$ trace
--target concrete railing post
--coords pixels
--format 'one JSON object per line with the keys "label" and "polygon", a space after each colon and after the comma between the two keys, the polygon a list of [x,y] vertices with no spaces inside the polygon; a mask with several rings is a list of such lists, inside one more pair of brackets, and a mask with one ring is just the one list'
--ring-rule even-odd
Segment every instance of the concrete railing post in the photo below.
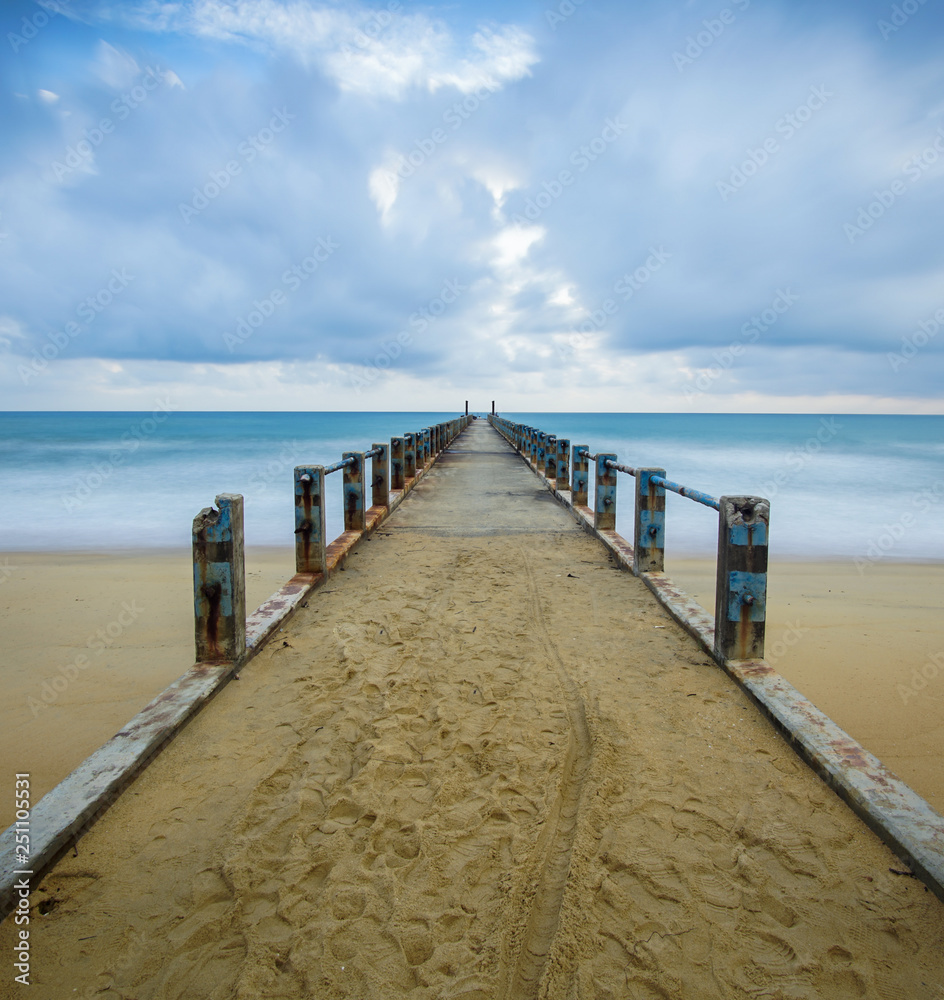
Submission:
{"label": "concrete railing post", "polygon": [[665,478],[667,472],[660,468],[637,468],[635,479],[634,570],[636,574],[647,572],[664,573],[665,522],[665,489],[654,484],[650,480],[653,475]]}
{"label": "concrete railing post", "polygon": [[356,462],[343,468],[343,488],[344,531],[363,531],[366,526],[366,513],[364,479],[364,468],[365,462],[363,453],[346,452],[341,455],[343,459],[353,458]]}
{"label": "concrete railing post", "polygon": [[539,431],[537,435],[537,446],[536,467],[539,472],[544,473],[546,466],[546,434]]}
{"label": "concrete railing post", "polygon": [[572,453],[572,490],[571,503],[576,506],[588,506],[588,496],[589,462],[588,457],[589,449],[588,445],[574,445]]}
{"label": "concrete railing post", "polygon": [[428,443],[428,429],[423,428],[417,433],[416,444],[416,460],[417,468],[421,470],[426,468],[429,458]]}
{"label": "concrete railing post", "polygon": [[424,465],[429,466],[431,462],[432,458],[431,429],[426,427],[423,431],[424,455]]}
{"label": "concrete railing post", "polygon": [[598,530],[615,530],[616,524],[616,504],[617,470],[608,468],[605,464],[607,460],[616,461],[617,455],[611,454],[598,453],[596,461],[594,511],[594,528]]}
{"label": "concrete railing post", "polygon": [[763,498],[747,496],[731,497],[720,497],[715,618],[715,655],[721,660],[761,659],[764,655],[768,551],[769,501]]}
{"label": "concrete railing post", "polygon": [[570,457],[570,441],[567,439],[558,439],[557,444],[557,480],[556,485],[558,490],[569,490],[570,486],[570,475],[569,471]]}
{"label": "concrete railing post", "polygon": [[404,476],[405,480],[415,479],[416,475],[416,446],[415,435],[411,433],[404,434]]}
{"label": "concrete railing post", "polygon": [[389,447],[382,443],[374,443],[371,449],[380,452],[372,456],[371,471],[372,497],[372,506],[379,507],[389,507],[389,482],[388,461]]}
{"label": "concrete railing post", "polygon": [[405,473],[404,468],[404,439],[401,437],[391,437],[390,453],[391,457],[390,473],[391,479],[390,488],[395,491],[402,491],[404,488]]}
{"label": "concrete railing post", "polygon": [[546,479],[555,481],[556,487],[557,473],[557,439],[555,435],[547,435],[545,442],[545,475]]}
{"label": "concrete railing post", "polygon": [[246,652],[245,568],[244,559],[244,498],[239,494],[222,494],[215,498],[216,508],[205,508],[195,517],[192,530],[196,663],[240,663]]}
{"label": "concrete railing post", "polygon": [[322,466],[299,466],[294,469],[295,543],[296,573],[322,573],[326,571],[325,506],[325,474]]}

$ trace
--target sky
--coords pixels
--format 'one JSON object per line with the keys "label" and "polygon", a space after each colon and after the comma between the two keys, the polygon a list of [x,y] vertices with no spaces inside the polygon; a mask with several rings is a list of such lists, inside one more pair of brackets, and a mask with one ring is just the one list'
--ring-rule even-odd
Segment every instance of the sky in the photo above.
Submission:
{"label": "sky", "polygon": [[497,406],[500,411],[591,411],[944,413],[944,6],[931,0],[557,1],[332,3],[319,0],[4,0],[0,14],[0,410],[144,410],[170,398],[178,410],[451,410]]}

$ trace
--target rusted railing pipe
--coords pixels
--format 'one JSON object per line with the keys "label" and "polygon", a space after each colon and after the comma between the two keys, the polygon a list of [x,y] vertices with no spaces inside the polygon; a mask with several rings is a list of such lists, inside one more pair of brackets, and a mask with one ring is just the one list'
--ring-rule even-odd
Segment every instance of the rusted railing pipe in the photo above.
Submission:
{"label": "rusted railing pipe", "polygon": [[[324,467],[324,474],[327,475],[347,468],[353,463],[353,458],[342,458],[342,460],[331,465]],[[346,455],[349,453],[343,453]]]}
{"label": "rusted railing pipe", "polygon": [[624,464],[609,460],[607,462],[607,467],[617,471],[620,471],[631,476],[636,476],[636,469]]}
{"label": "rusted railing pipe", "polygon": [[663,488],[669,490],[687,498],[716,510],[720,510],[720,503],[718,499],[707,494],[678,484],[659,477],[658,485]]}

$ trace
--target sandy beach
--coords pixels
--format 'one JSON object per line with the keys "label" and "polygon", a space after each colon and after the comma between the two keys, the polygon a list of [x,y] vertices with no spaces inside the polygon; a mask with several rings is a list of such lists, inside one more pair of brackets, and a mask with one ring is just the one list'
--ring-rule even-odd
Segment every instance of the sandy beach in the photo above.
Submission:
{"label": "sandy beach", "polygon": [[[111,736],[194,662],[191,552],[156,550],[113,553],[8,553],[0,555],[0,568],[5,568],[5,581],[0,587],[4,640],[0,663],[4,701],[0,731],[0,758],[8,770],[31,773],[36,796],[44,794]],[[294,549],[251,549],[247,551],[247,600],[254,609],[294,573]],[[13,804],[7,796],[0,801],[0,824],[4,829],[13,819]]]}
{"label": "sandy beach", "polygon": [[[30,770],[39,795],[57,783],[190,665],[193,659],[190,552],[159,551],[115,554],[11,553],[0,558],[12,570],[0,594],[6,633],[2,664],[5,698],[0,729],[0,758],[17,770]],[[943,813],[944,809],[944,574],[944,564],[879,563],[860,576],[851,563],[778,561],[771,566],[768,620],[768,660],[794,685]],[[294,564],[293,549],[248,549],[247,554],[247,597],[250,608],[258,605],[292,575]],[[706,559],[667,560],[667,572],[706,608],[713,610],[714,564]],[[12,820],[12,802],[1,800],[0,828]],[[88,665],[69,670],[84,655]],[[934,671],[936,653],[942,665]]]}
{"label": "sandy beach", "polygon": [[[738,689],[671,621],[638,580],[619,570],[522,467],[497,450],[471,473],[460,451],[432,474],[348,564],[152,764],[34,893],[34,996],[113,994],[130,998],[316,997],[609,998],[937,998],[944,979],[944,908],[800,760]],[[474,503],[489,505],[485,519],[469,517]],[[0,927],[0,948],[9,946],[10,921]],[[495,448],[495,441],[477,436],[462,443]]]}

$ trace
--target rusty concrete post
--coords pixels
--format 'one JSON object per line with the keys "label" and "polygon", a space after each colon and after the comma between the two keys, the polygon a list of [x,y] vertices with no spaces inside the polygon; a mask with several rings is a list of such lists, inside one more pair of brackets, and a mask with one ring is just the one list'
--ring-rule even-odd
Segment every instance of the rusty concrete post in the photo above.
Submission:
{"label": "rusty concrete post", "polygon": [[404,467],[404,439],[401,437],[392,437],[390,446],[391,462],[390,472],[391,478],[390,488],[395,491],[402,491],[404,488],[404,480],[405,476]]}
{"label": "rusty concrete post", "polygon": [[618,457],[614,454],[598,453],[596,461],[595,484],[594,529],[614,531],[616,527],[616,501],[617,471],[606,466],[606,460],[616,461]]}
{"label": "rusty concrete post", "polygon": [[346,452],[342,454],[342,459],[354,458],[354,463],[343,468],[343,488],[344,531],[363,531],[366,526],[365,492],[364,485],[364,469],[365,461],[363,453]]}
{"label": "rusty concrete post", "polygon": [[420,429],[415,435],[414,439],[415,455],[415,463],[417,471],[421,471],[425,466],[424,430]]}
{"label": "rusty concrete post", "polygon": [[547,480],[554,480],[556,487],[557,473],[557,439],[555,435],[547,435],[545,439],[545,476]]}
{"label": "rusty concrete post", "polygon": [[570,440],[559,438],[557,442],[557,490],[568,490],[570,487],[570,476],[569,472],[570,454]]}
{"label": "rusty concrete post", "polygon": [[540,430],[537,435],[537,446],[536,467],[539,472],[543,473],[546,467],[546,433]]}
{"label": "rusty concrete post", "polygon": [[715,655],[721,660],[761,659],[764,655],[768,551],[769,501],[763,498],[748,496],[720,497],[715,618]]}
{"label": "rusty concrete post", "polygon": [[635,479],[634,558],[634,571],[637,575],[644,572],[664,572],[665,525],[665,488],[650,482],[652,476],[666,477],[666,471],[660,468],[637,468]]}
{"label": "rusty concrete post", "polygon": [[299,466],[294,469],[295,543],[297,573],[324,573],[326,568],[325,547],[325,474],[322,466]]}
{"label": "rusty concrete post", "polygon": [[530,453],[530,461],[533,467],[537,469],[538,453],[538,430],[535,428],[531,428]]}
{"label": "rusty concrete post", "polygon": [[589,448],[586,444],[573,446],[571,502],[576,506],[588,506]]}
{"label": "rusty concrete post", "polygon": [[411,433],[404,434],[404,476],[405,480],[415,479],[416,475],[416,448],[415,435]]}
{"label": "rusty concrete post", "polygon": [[371,450],[380,452],[372,456],[371,473],[372,495],[372,506],[379,507],[389,507],[388,446],[382,443],[373,443]]}
{"label": "rusty concrete post", "polygon": [[424,459],[424,465],[427,466],[431,463],[432,456],[431,437],[431,432],[430,428],[424,428],[423,433]]}
{"label": "rusty concrete post", "polygon": [[192,532],[196,663],[240,663],[246,652],[245,568],[244,559],[244,497],[236,494],[222,494],[215,498],[216,508],[205,508],[194,518]]}

